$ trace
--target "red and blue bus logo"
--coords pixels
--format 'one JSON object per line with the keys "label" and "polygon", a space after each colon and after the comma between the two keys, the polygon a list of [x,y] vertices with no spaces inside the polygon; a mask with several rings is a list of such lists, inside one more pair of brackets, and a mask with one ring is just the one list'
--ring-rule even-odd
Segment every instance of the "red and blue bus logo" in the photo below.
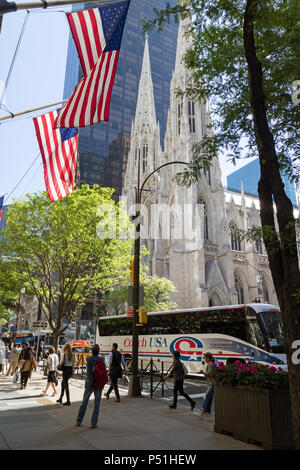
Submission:
{"label": "red and blue bus logo", "polygon": [[170,351],[172,355],[174,351],[178,351],[180,354],[180,359],[187,361],[196,361],[200,362],[202,359],[202,351],[203,345],[201,341],[193,337],[184,336],[175,339],[170,346]]}

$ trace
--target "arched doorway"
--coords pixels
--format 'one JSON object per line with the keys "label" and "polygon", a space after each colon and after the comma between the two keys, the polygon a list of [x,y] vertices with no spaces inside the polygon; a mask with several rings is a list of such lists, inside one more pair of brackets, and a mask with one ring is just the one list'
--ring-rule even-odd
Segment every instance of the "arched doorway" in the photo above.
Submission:
{"label": "arched doorway", "polygon": [[224,304],[222,301],[221,296],[215,291],[214,291],[210,294],[209,301],[209,307],[218,306],[220,306]]}

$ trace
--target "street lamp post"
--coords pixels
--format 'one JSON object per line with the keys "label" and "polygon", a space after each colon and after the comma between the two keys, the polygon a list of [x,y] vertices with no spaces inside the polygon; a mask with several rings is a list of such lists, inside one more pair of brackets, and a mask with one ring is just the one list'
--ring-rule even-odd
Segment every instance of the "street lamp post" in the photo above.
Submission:
{"label": "street lamp post", "polygon": [[16,336],[19,323],[19,318],[21,307],[21,298],[24,296],[25,292],[25,288],[22,288],[20,292],[20,294],[18,302],[17,301],[15,309],[16,317],[16,322],[14,331],[13,336],[13,344],[17,343],[16,342]]}
{"label": "street lamp post", "polygon": [[165,163],[154,170],[147,176],[140,186],[140,155],[138,161],[138,178],[135,196],[136,212],[134,218],[136,224],[134,244],[134,262],[133,295],[133,308],[134,310],[132,328],[132,351],[131,370],[132,374],[129,386],[129,396],[133,396],[137,397],[141,395],[140,380],[138,372],[138,329],[137,325],[138,321],[139,300],[140,282],[140,219],[139,221],[140,213],[140,208],[142,200],[142,191],[149,191],[144,188],[146,183],[153,175],[164,167],[175,164],[181,164],[188,165],[188,162],[177,161]]}

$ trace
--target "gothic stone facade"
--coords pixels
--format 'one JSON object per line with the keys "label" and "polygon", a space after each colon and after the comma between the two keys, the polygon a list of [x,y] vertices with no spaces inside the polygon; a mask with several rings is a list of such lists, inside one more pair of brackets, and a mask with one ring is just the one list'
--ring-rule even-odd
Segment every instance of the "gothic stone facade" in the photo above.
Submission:
{"label": "gothic stone facade", "polygon": [[[142,205],[148,212],[147,236],[143,240],[150,253],[144,261],[149,267],[149,273],[153,275],[164,276],[173,281],[177,289],[174,299],[180,308],[204,307],[210,305],[225,305],[252,302],[256,299],[273,304],[278,304],[272,280],[267,257],[263,243],[245,242],[230,234],[231,226],[246,230],[255,226],[260,226],[259,205],[258,198],[245,194],[242,186],[240,193],[226,190],[221,183],[221,172],[218,159],[215,159],[209,171],[203,172],[200,180],[189,188],[184,187],[174,181],[174,175],[183,168],[182,164],[167,166],[151,177],[143,194]],[[146,39],[136,112],[131,131],[131,142],[122,196],[127,201],[128,207],[134,204],[138,174],[141,182],[158,166],[174,161],[190,162],[193,144],[212,132],[209,107],[207,102],[194,102],[185,97],[176,97],[176,88],[185,89],[190,79],[181,58],[189,46],[189,39],[184,35],[185,23],[181,22],[178,33],[178,41],[175,67],[170,86],[170,104],[163,150],[160,144],[160,128],[156,117],[148,43]],[[158,204],[164,208],[200,204],[202,208],[201,229],[204,243],[193,244],[184,236],[180,237],[173,236],[179,224],[174,213],[167,217],[167,211],[161,209],[151,221],[151,207]],[[158,233],[162,235],[163,227],[169,225],[169,233],[167,237],[151,237],[153,227],[158,227]]]}

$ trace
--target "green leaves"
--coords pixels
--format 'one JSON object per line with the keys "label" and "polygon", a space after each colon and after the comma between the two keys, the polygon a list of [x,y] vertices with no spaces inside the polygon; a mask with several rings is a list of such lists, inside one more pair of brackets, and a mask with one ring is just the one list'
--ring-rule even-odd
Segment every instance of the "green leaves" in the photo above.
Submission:
{"label": "green leaves", "polygon": [[[170,300],[170,295],[176,291],[174,284],[168,279],[155,276],[148,276],[146,267],[141,265],[140,278],[140,284],[144,286],[144,307],[149,312],[162,311],[167,310],[176,309],[177,305],[174,301]],[[125,305],[128,301],[128,287],[129,281],[114,289],[103,297],[103,303],[110,306],[115,310],[116,314],[125,314]]]}
{"label": "green leaves", "polygon": [[[30,285],[33,293],[40,298],[43,311],[50,323],[59,329],[62,321],[68,324],[76,307],[83,304],[90,295],[103,292],[115,286],[126,277],[131,251],[132,241],[128,239],[118,239],[120,231],[125,232],[129,222],[127,216],[111,198],[113,190],[109,188],[90,187],[85,184],[80,190],[76,190],[69,196],[51,204],[45,192],[25,196],[26,198],[11,205],[6,216],[7,227],[3,230],[3,237],[0,243],[0,253],[9,257],[14,261],[6,265],[11,275]],[[115,224],[114,237],[101,238],[97,232],[97,228],[100,223]],[[115,214],[114,219],[107,216],[107,207],[111,208],[110,212]],[[101,212],[101,206],[106,208]]]}
{"label": "green leaves", "polygon": [[[238,158],[248,156],[257,156],[257,151],[252,114],[248,69],[245,57],[243,38],[243,25],[246,0],[187,0],[172,8],[168,3],[165,9],[156,12],[157,17],[152,21],[144,22],[144,30],[150,30],[158,26],[161,30],[165,22],[175,13],[184,17],[190,14],[193,20],[188,32],[193,37],[193,47],[186,53],[185,62],[191,74],[191,85],[186,94],[202,100],[205,96],[209,99],[213,115],[214,130],[220,153],[226,153],[233,161]],[[291,158],[297,173],[293,178],[298,181],[300,175],[298,158],[299,154],[300,138],[298,130],[300,123],[300,105],[296,106],[292,101],[292,83],[296,80],[300,80],[300,50],[299,46],[300,36],[300,4],[298,0],[263,0],[258,3],[258,13],[255,19],[256,50],[263,69],[264,89],[269,123],[276,142],[276,150],[284,155],[285,159],[280,159],[291,176],[290,166],[287,162]],[[208,149],[211,161],[214,157],[214,149]],[[197,160],[201,160],[200,153]]]}
{"label": "green leaves", "polygon": [[288,380],[288,374],[280,368],[277,369],[273,366],[258,364],[259,363],[249,362],[244,363],[237,361],[233,364],[225,365],[221,363],[213,369],[213,378],[216,384],[222,385],[243,386],[253,390],[280,389],[286,389],[289,387]]}

